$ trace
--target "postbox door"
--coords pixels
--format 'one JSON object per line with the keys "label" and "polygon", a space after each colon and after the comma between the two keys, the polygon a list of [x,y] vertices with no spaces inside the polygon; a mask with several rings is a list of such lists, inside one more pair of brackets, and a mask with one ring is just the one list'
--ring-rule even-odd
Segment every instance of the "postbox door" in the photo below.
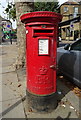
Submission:
{"label": "postbox door", "polygon": [[27,35],[26,38],[27,36],[26,45],[26,51],[27,67],[27,90],[32,93],[34,94],[41,95],[46,95],[51,94],[55,92],[56,92],[56,68],[55,70],[56,64],[56,39],[52,37],[54,36],[47,37],[43,36],[39,37],[33,37],[31,36],[32,32],[31,27],[27,27],[28,31],[26,35]]}

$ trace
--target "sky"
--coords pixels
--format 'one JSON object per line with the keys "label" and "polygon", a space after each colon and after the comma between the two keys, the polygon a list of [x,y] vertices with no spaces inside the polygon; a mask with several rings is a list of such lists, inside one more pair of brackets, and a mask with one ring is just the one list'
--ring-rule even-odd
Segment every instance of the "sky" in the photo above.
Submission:
{"label": "sky", "polygon": [[[5,8],[7,5],[8,1],[13,1],[11,0],[0,0],[1,5],[0,6],[0,14],[3,18],[7,19],[7,15],[3,13],[5,9]],[[15,30],[16,26],[16,22],[14,22],[11,20],[12,24],[12,26]],[[68,0],[58,0],[60,5]]]}

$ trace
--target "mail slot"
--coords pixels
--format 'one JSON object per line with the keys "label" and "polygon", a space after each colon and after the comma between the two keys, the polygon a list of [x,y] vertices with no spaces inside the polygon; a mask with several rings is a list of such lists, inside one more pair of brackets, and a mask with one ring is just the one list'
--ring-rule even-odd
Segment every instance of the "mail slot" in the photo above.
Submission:
{"label": "mail slot", "polygon": [[27,95],[30,102],[31,100],[31,106],[36,107],[37,110],[39,110],[43,111],[43,109],[47,109],[54,108],[55,105],[56,107],[56,103],[54,103],[54,102],[56,98],[56,55],[57,43],[58,23],[61,21],[62,17],[61,15],[53,12],[43,11],[39,12],[33,12],[25,14],[21,16],[21,20],[24,24],[25,22],[26,32],[26,64],[27,82]]}
{"label": "mail slot", "polygon": [[41,28],[37,29],[39,28],[35,29],[37,28],[33,29],[33,36],[53,36],[54,32],[54,28],[48,28],[50,29],[46,28],[47,29],[43,28],[45,29],[39,29]]}

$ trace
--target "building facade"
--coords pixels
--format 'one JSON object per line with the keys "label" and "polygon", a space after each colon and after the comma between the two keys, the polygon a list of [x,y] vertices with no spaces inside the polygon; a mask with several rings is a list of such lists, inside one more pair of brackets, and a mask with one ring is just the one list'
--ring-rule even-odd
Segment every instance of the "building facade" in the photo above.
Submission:
{"label": "building facade", "polygon": [[63,16],[62,22],[61,22],[59,26],[60,26],[61,30],[61,36],[62,40],[76,40],[76,39],[81,37],[81,2],[70,2],[68,1],[64,3],[60,6],[60,12]]}

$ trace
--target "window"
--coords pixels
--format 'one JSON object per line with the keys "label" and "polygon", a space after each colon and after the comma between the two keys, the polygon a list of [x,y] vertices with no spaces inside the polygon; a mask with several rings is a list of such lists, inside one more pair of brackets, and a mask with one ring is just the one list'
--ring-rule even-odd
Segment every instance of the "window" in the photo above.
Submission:
{"label": "window", "polygon": [[69,37],[70,35],[70,27],[67,27],[66,30],[66,37]]}
{"label": "window", "polygon": [[65,29],[66,28],[62,28],[64,32],[66,32]]}
{"label": "window", "polygon": [[73,44],[72,43],[71,50],[74,50],[81,51],[81,39],[78,41]]}
{"label": "window", "polygon": [[81,29],[80,31],[80,38],[81,36]]}
{"label": "window", "polygon": [[70,32],[70,37],[74,36],[73,35],[73,31]]}
{"label": "window", "polygon": [[78,15],[78,7],[74,7],[74,13],[77,13]]}
{"label": "window", "polygon": [[73,31],[70,31],[70,27],[67,27],[66,30],[66,37],[72,37],[73,35]]}
{"label": "window", "polygon": [[74,37],[75,41],[79,36],[79,32],[80,34],[79,30],[75,30],[74,33]]}
{"label": "window", "polygon": [[68,11],[68,7],[64,7],[64,12],[67,12]]}
{"label": "window", "polygon": [[72,16],[76,17],[78,13],[78,7],[74,7],[74,15]]}

